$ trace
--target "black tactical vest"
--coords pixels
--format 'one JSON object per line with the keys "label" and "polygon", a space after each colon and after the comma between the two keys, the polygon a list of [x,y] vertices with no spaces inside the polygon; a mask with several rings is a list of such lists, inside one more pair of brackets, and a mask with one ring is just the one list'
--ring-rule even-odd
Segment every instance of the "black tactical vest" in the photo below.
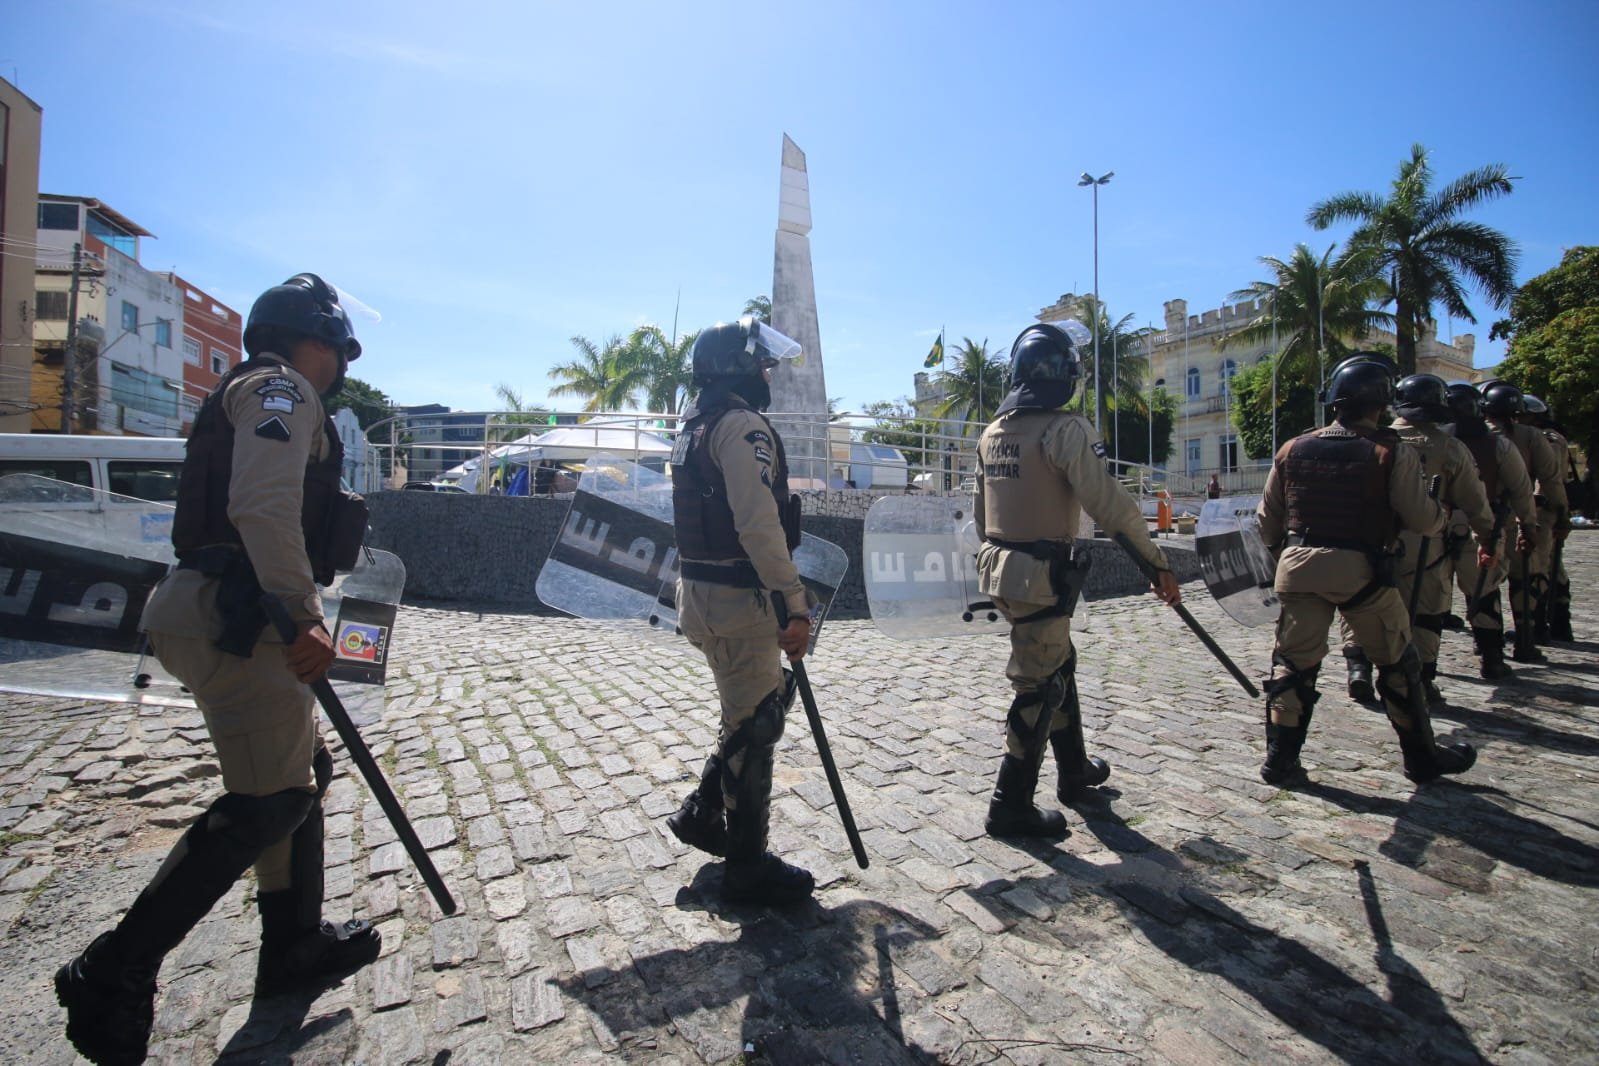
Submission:
{"label": "black tactical vest", "polygon": [[[200,408],[187,443],[176,502],[172,539],[180,562],[187,552],[213,545],[242,545],[242,538],[228,518],[229,488],[232,468],[235,427],[226,420],[222,399],[228,387],[243,374],[277,364],[249,359],[227,373]],[[331,417],[324,414],[324,432],[330,447],[327,458],[308,462],[305,473],[301,517],[308,557],[315,563],[327,552],[336,500],[340,495],[343,449]]]}
{"label": "black tactical vest", "polygon": [[[713,462],[707,444],[717,424],[733,409],[756,410],[747,404],[735,400],[724,406],[696,416],[685,423],[673,457],[673,506],[678,552],[684,560],[722,560],[749,557],[738,538],[722,472]],[[770,487],[782,516],[789,506],[786,456],[782,441],[765,416],[761,415],[774,445],[775,458],[773,482]]]}
{"label": "black tactical vest", "polygon": [[1338,424],[1298,437],[1281,449],[1275,462],[1285,491],[1288,529],[1310,546],[1344,548],[1373,552],[1384,550],[1397,534],[1398,522],[1388,499],[1393,457],[1401,442],[1392,430],[1363,430]]}
{"label": "black tactical vest", "polygon": [[1491,505],[1497,507],[1499,503],[1500,487],[1498,453],[1495,436],[1483,422],[1469,423],[1463,420],[1456,423],[1456,437],[1466,445],[1472,456],[1479,476]]}

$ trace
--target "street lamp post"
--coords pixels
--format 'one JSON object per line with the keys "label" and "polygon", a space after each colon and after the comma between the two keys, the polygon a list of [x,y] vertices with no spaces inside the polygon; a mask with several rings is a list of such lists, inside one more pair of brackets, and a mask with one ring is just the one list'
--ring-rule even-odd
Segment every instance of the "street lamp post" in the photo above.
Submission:
{"label": "street lamp post", "polygon": [[1093,193],[1093,262],[1094,284],[1094,394],[1096,406],[1094,422],[1096,431],[1100,430],[1101,424],[1100,396],[1099,323],[1100,310],[1097,254],[1098,242],[1097,205],[1098,188],[1107,183],[1114,175],[1113,170],[1096,179],[1086,172],[1081,173],[1078,186],[1091,186]]}

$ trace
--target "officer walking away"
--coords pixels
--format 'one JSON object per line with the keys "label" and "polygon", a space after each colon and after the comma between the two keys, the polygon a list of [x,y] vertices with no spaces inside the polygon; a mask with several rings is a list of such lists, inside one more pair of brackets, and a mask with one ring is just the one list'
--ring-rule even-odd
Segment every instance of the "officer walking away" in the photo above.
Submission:
{"label": "officer walking away", "polygon": [[[1448,523],[1441,538],[1402,533],[1398,585],[1402,597],[1416,596],[1416,603],[1406,603],[1414,618],[1413,640],[1422,661],[1423,682],[1429,706],[1444,702],[1435,682],[1441,637],[1452,596],[1455,558],[1461,545],[1475,532],[1475,568],[1494,564],[1489,547],[1494,529],[1493,515],[1469,449],[1441,426],[1453,419],[1444,380],[1432,374],[1413,374],[1401,380],[1395,390],[1393,433],[1418,453],[1424,480],[1439,479],[1438,499],[1445,505]],[[1355,662],[1364,660],[1367,680],[1371,670],[1346,618],[1340,622],[1345,641],[1344,654],[1351,664],[1351,689]],[[1415,577],[1418,564],[1423,567],[1419,585]]]}
{"label": "officer walking away", "polygon": [[1565,501],[1551,532],[1553,546],[1548,565],[1548,578],[1535,628],[1535,640],[1539,643],[1554,641],[1569,642],[1574,639],[1570,621],[1570,582],[1564,566],[1563,547],[1571,529],[1572,491],[1577,484],[1575,467],[1568,439],[1554,420],[1552,411],[1540,398],[1532,394],[1524,394],[1524,412],[1522,420],[1540,430],[1549,444],[1560,471],[1559,477]]}
{"label": "officer walking away", "polygon": [[[1075,676],[1076,658],[1070,635],[1070,620],[1088,563],[1074,556],[1073,545],[1083,508],[1111,535],[1124,532],[1139,553],[1161,572],[1155,594],[1169,605],[1180,601],[1180,590],[1161,550],[1149,538],[1146,522],[1133,499],[1107,470],[1104,446],[1087,417],[1059,410],[1073,395],[1079,373],[1078,354],[1068,330],[1049,323],[1027,327],[1012,345],[1008,394],[980,438],[973,520],[983,539],[977,560],[980,589],[1011,622],[1011,652],[1006,671],[1014,696],[1006,720],[1005,750],[986,821],[986,831],[993,836],[1058,836],[1066,830],[1064,814],[1035,807],[1033,800],[1047,739],[1057,760],[1059,802],[1069,804],[1108,778],[1111,769],[1102,759],[1087,757]],[[1087,335],[1079,323],[1066,324]]]}
{"label": "officer walking away", "polygon": [[[717,745],[705,763],[698,787],[666,822],[678,840],[725,859],[722,899],[782,906],[807,899],[814,889],[813,875],[768,853],[767,842],[774,757],[796,689],[792,673],[781,668],[780,652],[797,662],[806,652],[810,627],[808,596],[791,555],[800,542],[799,499],[789,494],[784,444],[762,412],[770,405],[770,373],[779,361],[800,356],[799,344],[750,316],[731,324],[718,324],[701,332],[692,349],[692,382],[699,391],[686,416],[673,453],[673,511],[681,567],[677,595],[680,629],[709,661],[721,703],[721,725]],[[774,598],[782,598],[789,621],[780,630]]]}
{"label": "officer walking away", "polygon": [[1395,371],[1383,356],[1361,353],[1341,363],[1332,374],[1324,401],[1333,407],[1335,423],[1287,442],[1276,454],[1257,514],[1262,539],[1279,556],[1274,587],[1281,601],[1271,677],[1267,684],[1266,755],[1260,777],[1269,784],[1289,783],[1304,776],[1299,760],[1318,694],[1314,683],[1327,649],[1328,632],[1335,610],[1349,622],[1357,641],[1378,669],[1377,689],[1401,744],[1405,776],[1418,783],[1469,769],[1476,751],[1468,744],[1436,744],[1422,686],[1421,660],[1412,641],[1406,606],[1397,589],[1391,547],[1401,529],[1432,537],[1444,527],[1444,513],[1424,488],[1419,457],[1390,430],[1380,430],[1376,424],[1393,397]]}
{"label": "officer walking away", "polygon": [[1495,681],[1512,675],[1512,669],[1504,660],[1504,634],[1501,588],[1509,569],[1509,559],[1523,546],[1530,547],[1537,522],[1530,476],[1514,444],[1490,429],[1482,417],[1482,396],[1469,382],[1448,385],[1453,435],[1467,446],[1501,529],[1495,565],[1489,568],[1478,597],[1479,571],[1475,551],[1462,543],[1455,553],[1455,577],[1466,604],[1466,616],[1480,661],[1480,676]]}
{"label": "officer walking away", "polygon": [[1530,550],[1520,549],[1510,568],[1509,579],[1512,611],[1517,623],[1512,658],[1518,662],[1543,662],[1547,659],[1536,647],[1536,618],[1548,585],[1548,568],[1553,549],[1555,527],[1567,524],[1563,468],[1540,430],[1519,420],[1525,409],[1524,395],[1519,388],[1501,380],[1482,383],[1483,409],[1492,428],[1516,447],[1535,485],[1536,524]]}
{"label": "officer walking away", "polygon": [[[243,338],[249,359],[226,374],[198,412],[181,474],[172,534],[179,566],[153,592],[144,614],[153,650],[163,665],[193,693],[216,749],[225,792],[191,825],[118,925],[55,974],[57,996],[67,1011],[67,1035],[84,1056],[97,1063],[139,1063],[146,1055],[160,963],[249,867],[255,868],[262,931],[255,988],[258,997],[322,985],[378,957],[380,937],[366,921],[323,921],[323,798],[333,774],[333,761],[320,739],[310,683],[325,676],[335,657],[317,587],[353,565],[366,529],[366,507],[359,497],[340,493],[341,445],[321,398],[335,394],[360,350],[336,290],[314,274],[300,274],[262,294],[251,308]],[[278,598],[298,624],[299,636],[285,647],[259,605],[263,592]]]}

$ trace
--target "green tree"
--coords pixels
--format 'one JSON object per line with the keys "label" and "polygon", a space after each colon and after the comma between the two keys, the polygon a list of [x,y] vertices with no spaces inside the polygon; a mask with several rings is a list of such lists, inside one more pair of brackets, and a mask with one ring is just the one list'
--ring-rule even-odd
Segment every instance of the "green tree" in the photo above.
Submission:
{"label": "green tree", "polygon": [[[1386,299],[1387,287],[1371,254],[1347,252],[1334,258],[1332,245],[1320,258],[1301,242],[1286,261],[1266,255],[1258,260],[1272,273],[1270,279],[1258,280],[1230,295],[1231,301],[1255,300],[1261,308],[1247,325],[1220,340],[1218,350],[1276,345],[1279,394],[1304,385],[1314,397],[1324,376],[1353,348],[1349,342],[1363,342],[1375,328],[1392,326],[1394,316],[1371,306]],[[1246,417],[1269,416],[1269,410],[1235,412]],[[1271,394],[1269,376],[1263,402],[1269,404]],[[1246,454],[1255,459],[1265,454],[1250,451],[1246,441]],[[1324,360],[1318,351],[1325,346]]]}
{"label": "green tree", "polygon": [[547,425],[548,410],[541,405],[525,403],[520,392],[506,382],[495,384],[494,393],[501,406],[501,412],[489,429],[490,439],[498,441],[511,440],[524,436],[528,431],[525,427]]}
{"label": "green tree", "polygon": [[1313,427],[1316,419],[1315,400],[1318,390],[1312,383],[1314,379],[1282,372],[1277,382],[1276,406],[1272,402],[1272,374],[1279,360],[1285,360],[1287,356],[1269,356],[1263,361],[1239,371],[1231,380],[1232,397],[1231,410],[1232,421],[1238,432],[1245,456],[1251,459],[1264,458],[1273,454],[1273,429],[1274,419],[1279,444]]}
{"label": "green tree", "polygon": [[752,298],[746,301],[741,314],[754,316],[763,323],[770,324],[772,320],[772,304],[771,297],[763,294]]}
{"label": "green tree", "polygon": [[895,401],[878,401],[866,404],[863,410],[865,414],[875,420],[874,426],[862,430],[860,435],[863,442],[897,447],[906,457],[911,478],[918,472],[939,469],[940,443],[939,434],[943,432],[942,424],[935,420],[919,417],[906,399]]}
{"label": "green tree", "polygon": [[1510,335],[1508,357],[1498,368],[1499,376],[1542,398],[1589,458],[1588,484],[1593,482],[1593,457],[1599,453],[1599,247],[1583,246],[1567,250],[1559,266],[1530,280],[1517,293],[1511,305],[1511,318],[1493,327],[1498,335]]}
{"label": "green tree", "polygon": [[578,359],[550,368],[549,377],[562,383],[550,390],[552,395],[581,397],[585,400],[583,410],[587,412],[613,410],[636,409],[636,394],[645,385],[646,374],[619,335],[613,335],[599,347],[583,335],[571,337],[571,343],[578,353]]}
{"label": "green tree", "polygon": [[957,418],[966,422],[962,435],[976,435],[993,419],[995,411],[1006,393],[1008,365],[1005,357],[989,351],[987,339],[979,344],[967,336],[946,365],[953,363],[954,370],[942,370],[934,375],[933,382],[940,388],[943,399],[934,410],[934,415],[941,419]]}
{"label": "green tree", "polygon": [[[1123,418],[1132,410],[1146,410],[1148,398],[1143,389],[1149,368],[1145,339],[1149,330],[1132,326],[1133,315],[1129,314],[1113,321],[1102,302],[1096,310],[1092,295],[1081,299],[1077,320],[1093,335],[1098,335],[1100,371],[1106,383],[1099,396],[1101,407],[1106,414],[1116,407],[1113,393],[1121,399]],[[1078,385],[1078,406],[1086,415],[1094,392],[1095,371],[1094,344],[1092,339],[1078,347],[1081,375]]]}
{"label": "green tree", "polygon": [[674,342],[659,326],[646,325],[634,330],[627,342],[626,360],[641,371],[646,410],[674,414],[681,411],[687,400],[691,386],[692,374],[690,356],[697,332],[685,334]]}
{"label": "green tree", "polygon": [[353,411],[363,432],[375,423],[392,416],[398,410],[392,401],[380,390],[355,377],[346,377],[341,390],[325,407],[329,416],[346,407]]}
{"label": "green tree", "polygon": [[1387,276],[1395,309],[1398,360],[1402,374],[1415,373],[1417,343],[1423,326],[1434,322],[1432,308],[1439,303],[1452,315],[1475,323],[1461,281],[1474,281],[1494,308],[1505,307],[1513,291],[1518,252],[1511,240],[1490,227],[1460,218],[1467,209],[1512,191],[1512,180],[1500,164],[1475,169],[1434,192],[1426,148],[1417,143],[1400,166],[1388,196],[1358,192],[1343,192],[1311,207],[1306,220],[1319,230],[1344,220],[1357,225],[1349,240],[1350,250],[1370,253]]}
{"label": "green tree", "polygon": [[[1149,455],[1150,444],[1149,423],[1150,397],[1141,395],[1133,404],[1123,397],[1115,397],[1111,404],[1111,415],[1106,422],[1114,435],[1114,447],[1110,450],[1124,463],[1152,465],[1166,462],[1171,453],[1177,409],[1177,399],[1162,387],[1156,387],[1153,399],[1154,425],[1154,459],[1152,464]],[[1114,417],[1118,404],[1122,407],[1119,418]]]}

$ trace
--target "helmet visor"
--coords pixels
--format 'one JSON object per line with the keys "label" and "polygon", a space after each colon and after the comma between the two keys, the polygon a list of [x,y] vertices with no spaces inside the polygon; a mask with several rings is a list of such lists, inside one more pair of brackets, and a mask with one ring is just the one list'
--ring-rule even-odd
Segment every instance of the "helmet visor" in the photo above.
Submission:
{"label": "helmet visor", "polygon": [[747,351],[758,358],[764,366],[775,365],[779,362],[790,361],[797,366],[803,363],[803,347],[796,341],[763,322],[755,322],[750,334]]}

